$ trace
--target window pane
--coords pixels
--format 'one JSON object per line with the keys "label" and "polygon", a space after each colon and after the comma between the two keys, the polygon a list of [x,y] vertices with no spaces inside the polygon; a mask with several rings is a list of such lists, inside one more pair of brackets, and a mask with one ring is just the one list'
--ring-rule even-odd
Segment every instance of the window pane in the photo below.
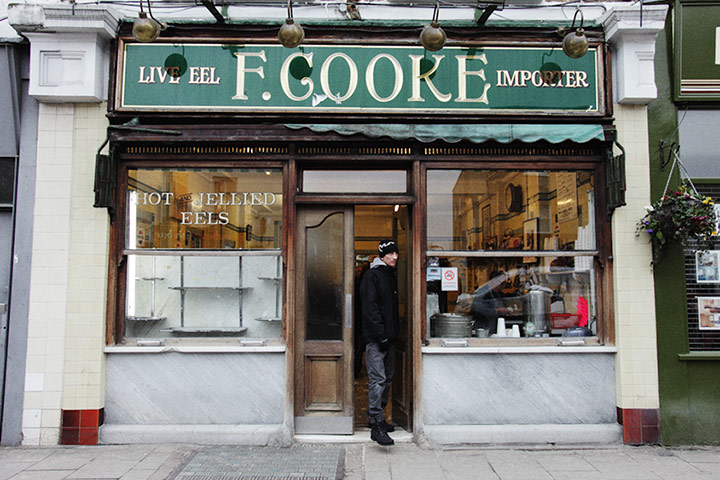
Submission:
{"label": "window pane", "polygon": [[281,331],[281,257],[276,255],[250,256],[169,256],[129,255],[127,260],[126,307],[125,337],[216,336],[241,335],[245,337],[266,338],[280,337]]}
{"label": "window pane", "polygon": [[327,217],[320,225],[312,227],[306,229],[306,275],[307,279],[306,290],[306,340],[342,340],[342,324],[344,289],[343,282],[343,253],[344,213],[336,213]]}
{"label": "window pane", "polygon": [[405,193],[407,189],[406,171],[376,170],[305,170],[303,174],[303,192],[308,193]]}
{"label": "window pane", "polygon": [[[519,336],[526,337],[560,336],[570,327],[587,326],[593,334],[597,334],[594,269],[591,257],[481,257],[429,257],[427,277],[427,319],[431,336],[438,337],[461,333],[462,321],[467,321],[473,336],[485,337],[497,334],[498,319],[502,317],[509,334],[516,325]],[[443,290],[441,279],[447,268],[457,268],[458,290]],[[443,312],[467,317],[450,316],[442,317]]]}
{"label": "window pane", "polygon": [[12,205],[14,201],[13,194],[14,196],[15,174],[15,158],[0,158],[0,205]]}
{"label": "window pane", "polygon": [[429,250],[461,251],[468,250],[595,250],[595,217],[594,180],[591,171],[530,171],[464,170],[430,170],[427,174],[427,238]]}
{"label": "window pane", "polygon": [[131,169],[128,176],[127,215],[127,249],[276,249],[281,247],[282,203],[282,171],[277,169]]}

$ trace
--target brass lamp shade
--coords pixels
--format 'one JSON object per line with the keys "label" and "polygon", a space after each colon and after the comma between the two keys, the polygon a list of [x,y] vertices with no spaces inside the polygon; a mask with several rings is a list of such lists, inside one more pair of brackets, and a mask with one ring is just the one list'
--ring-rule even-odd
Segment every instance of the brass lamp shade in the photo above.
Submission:
{"label": "brass lamp shade", "polygon": [[155,20],[148,18],[145,12],[141,11],[137,19],[134,21],[132,31],[133,37],[140,42],[151,42],[157,39],[161,31],[161,27]]}
{"label": "brass lamp shade", "polygon": [[447,37],[445,33],[438,23],[439,9],[439,3],[436,2],[431,23],[430,25],[426,25],[422,31],[420,37],[420,42],[426,50],[435,51],[442,49],[445,44]]}
{"label": "brass lamp shade", "polygon": [[436,21],[431,24],[426,26],[425,26],[420,36],[420,41],[424,48],[430,51],[437,51],[443,48],[446,42],[447,38],[446,34]]}
{"label": "brass lamp shade", "polygon": [[304,39],[304,29],[291,18],[287,18],[286,23],[282,25],[278,33],[278,40],[284,47],[293,48],[301,44]]}
{"label": "brass lamp shade", "polygon": [[588,41],[582,28],[579,28],[575,31],[571,31],[563,38],[562,45],[563,50],[566,55],[572,58],[579,58],[585,55],[588,49]]}

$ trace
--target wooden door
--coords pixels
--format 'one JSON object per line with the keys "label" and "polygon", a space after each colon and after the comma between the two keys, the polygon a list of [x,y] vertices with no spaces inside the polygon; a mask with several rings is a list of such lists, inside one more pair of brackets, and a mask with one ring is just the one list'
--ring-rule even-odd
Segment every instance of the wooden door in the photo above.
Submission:
{"label": "wooden door", "polygon": [[354,245],[353,207],[299,207],[297,218],[297,260],[295,330],[295,432],[301,434],[353,434],[353,404],[352,400],[353,378],[352,362]]}

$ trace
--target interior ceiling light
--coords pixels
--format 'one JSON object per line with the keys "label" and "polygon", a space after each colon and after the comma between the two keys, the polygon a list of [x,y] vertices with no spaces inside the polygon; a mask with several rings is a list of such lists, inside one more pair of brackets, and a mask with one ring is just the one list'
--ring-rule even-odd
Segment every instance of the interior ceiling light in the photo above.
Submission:
{"label": "interior ceiling light", "polygon": [[[566,55],[572,58],[579,58],[585,55],[588,49],[588,40],[584,33],[583,24],[583,15],[578,8],[575,13],[570,31],[564,37],[562,43],[562,49]],[[575,21],[579,13],[580,15],[580,26],[575,30]]]}
{"label": "interior ceiling light", "polygon": [[430,25],[426,25],[420,35],[420,41],[424,48],[430,51],[436,51],[442,49],[446,42],[447,36],[441,27],[439,27],[438,19],[439,11],[439,3],[436,2],[432,21]]}
{"label": "interior ceiling light", "polygon": [[161,31],[166,29],[167,27],[166,23],[158,22],[153,16],[151,11],[150,0],[148,0],[148,11],[150,15],[149,19],[143,8],[143,0],[140,0],[140,11],[137,19],[133,23],[132,33],[134,38],[140,42],[151,42],[157,39]]}
{"label": "interior ceiling light", "polygon": [[301,44],[304,39],[304,31],[300,24],[295,23],[293,19],[291,0],[288,0],[288,17],[278,32],[278,40],[284,47],[293,48]]}

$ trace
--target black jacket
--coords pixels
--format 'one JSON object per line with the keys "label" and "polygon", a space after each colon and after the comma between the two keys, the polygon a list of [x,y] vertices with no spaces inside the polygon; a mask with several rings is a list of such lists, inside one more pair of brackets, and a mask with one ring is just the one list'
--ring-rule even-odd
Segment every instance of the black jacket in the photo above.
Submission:
{"label": "black jacket", "polygon": [[362,313],[363,337],[366,342],[377,342],[384,338],[394,341],[398,336],[399,324],[397,282],[394,268],[388,266],[376,258],[370,269],[363,275],[360,290]]}

